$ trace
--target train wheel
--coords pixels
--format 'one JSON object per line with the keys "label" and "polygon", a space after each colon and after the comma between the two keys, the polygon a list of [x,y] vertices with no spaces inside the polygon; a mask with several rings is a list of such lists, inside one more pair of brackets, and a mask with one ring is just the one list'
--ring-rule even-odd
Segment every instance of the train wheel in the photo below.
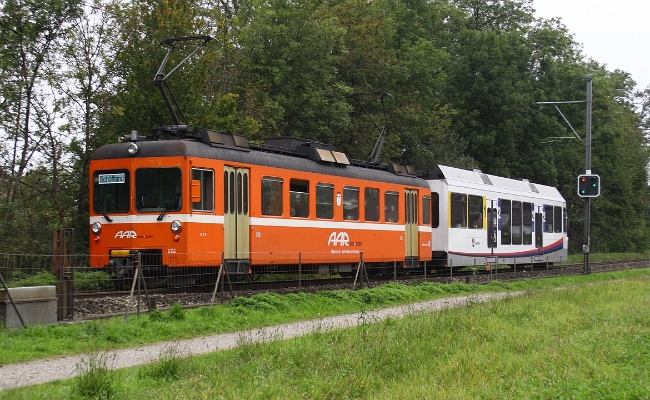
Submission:
{"label": "train wheel", "polygon": [[261,278],[261,272],[257,271],[255,272],[251,272],[250,274],[246,275],[246,279],[248,282],[252,282],[257,281]]}
{"label": "train wheel", "polygon": [[117,291],[121,291],[128,290],[132,281],[132,278],[130,278],[122,276],[118,277],[115,275],[111,275],[111,282],[113,289]]}

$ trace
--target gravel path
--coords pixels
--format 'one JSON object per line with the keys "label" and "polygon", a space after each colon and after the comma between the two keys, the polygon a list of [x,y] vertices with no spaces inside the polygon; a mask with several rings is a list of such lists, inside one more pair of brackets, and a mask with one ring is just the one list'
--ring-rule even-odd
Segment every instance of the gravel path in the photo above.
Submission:
{"label": "gravel path", "polygon": [[[395,307],[375,311],[330,317],[274,326],[258,329],[178,341],[164,342],[137,348],[109,351],[102,355],[110,368],[116,369],[140,365],[157,361],[162,353],[172,348],[184,356],[196,355],[234,348],[242,344],[258,343],[284,339],[288,339],[318,331],[320,332],[351,327],[359,324],[359,320],[378,322],[387,318],[399,318],[405,315],[418,312],[436,311],[448,308],[463,306],[469,303],[484,302],[522,294],[522,292],[510,292],[506,293],[493,293],[447,298]],[[0,366],[0,390],[4,390],[49,382],[74,377],[78,374],[77,365],[89,360],[89,354],[78,355]]]}

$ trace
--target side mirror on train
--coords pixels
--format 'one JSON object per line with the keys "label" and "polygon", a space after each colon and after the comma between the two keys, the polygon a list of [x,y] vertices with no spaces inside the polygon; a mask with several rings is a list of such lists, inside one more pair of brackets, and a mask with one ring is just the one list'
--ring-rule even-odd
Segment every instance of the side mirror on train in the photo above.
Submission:
{"label": "side mirror on train", "polygon": [[191,185],[191,201],[192,203],[196,203],[201,201],[201,184],[200,180],[192,180]]}

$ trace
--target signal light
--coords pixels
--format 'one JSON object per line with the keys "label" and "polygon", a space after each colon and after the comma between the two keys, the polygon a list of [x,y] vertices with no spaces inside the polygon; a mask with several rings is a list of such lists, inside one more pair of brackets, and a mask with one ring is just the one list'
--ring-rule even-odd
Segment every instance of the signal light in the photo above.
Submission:
{"label": "signal light", "polygon": [[600,193],[600,179],[599,175],[595,175],[580,175],[578,178],[578,189],[577,194],[581,197],[597,197]]}

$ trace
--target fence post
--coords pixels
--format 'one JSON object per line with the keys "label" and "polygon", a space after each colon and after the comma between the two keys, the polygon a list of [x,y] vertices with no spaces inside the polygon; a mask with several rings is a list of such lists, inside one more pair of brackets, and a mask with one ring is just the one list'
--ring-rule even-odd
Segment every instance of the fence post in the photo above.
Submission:
{"label": "fence post", "polygon": [[302,286],[302,252],[300,251],[298,255],[298,290],[300,293]]}
{"label": "fence post", "polygon": [[69,251],[74,251],[74,228],[57,228],[54,232],[54,251],[52,271],[57,278],[56,290],[57,294],[57,320],[61,320],[72,319],[74,314],[74,272]]}
{"label": "fence post", "polygon": [[224,256],[225,254],[222,250],[221,255],[221,263],[217,273],[217,278],[215,284],[211,301],[211,304],[215,304],[214,303],[219,286],[220,282],[221,284],[222,294],[224,290],[223,285],[223,280],[221,280],[221,278],[225,268],[225,260]]}
{"label": "fence post", "polygon": [[546,271],[548,275],[549,270],[548,255],[546,258]]}
{"label": "fence post", "polygon": [[[352,290],[355,290],[357,280],[360,272],[361,272],[361,276],[362,282],[363,284],[364,274],[368,275],[367,274],[367,272],[365,268],[365,264],[363,260],[363,251],[361,251],[360,254],[360,260],[358,265],[357,270],[353,284]],[[368,282],[368,287],[369,285],[369,280]]]}
{"label": "fence post", "polygon": [[11,296],[11,294],[2,274],[0,270],[0,280],[1,282],[7,297],[12,305],[16,314],[18,317],[24,329],[26,325],[18,309],[16,304]]}
{"label": "fence post", "polygon": [[424,282],[428,281],[427,280],[427,263],[425,259],[424,261]]}

